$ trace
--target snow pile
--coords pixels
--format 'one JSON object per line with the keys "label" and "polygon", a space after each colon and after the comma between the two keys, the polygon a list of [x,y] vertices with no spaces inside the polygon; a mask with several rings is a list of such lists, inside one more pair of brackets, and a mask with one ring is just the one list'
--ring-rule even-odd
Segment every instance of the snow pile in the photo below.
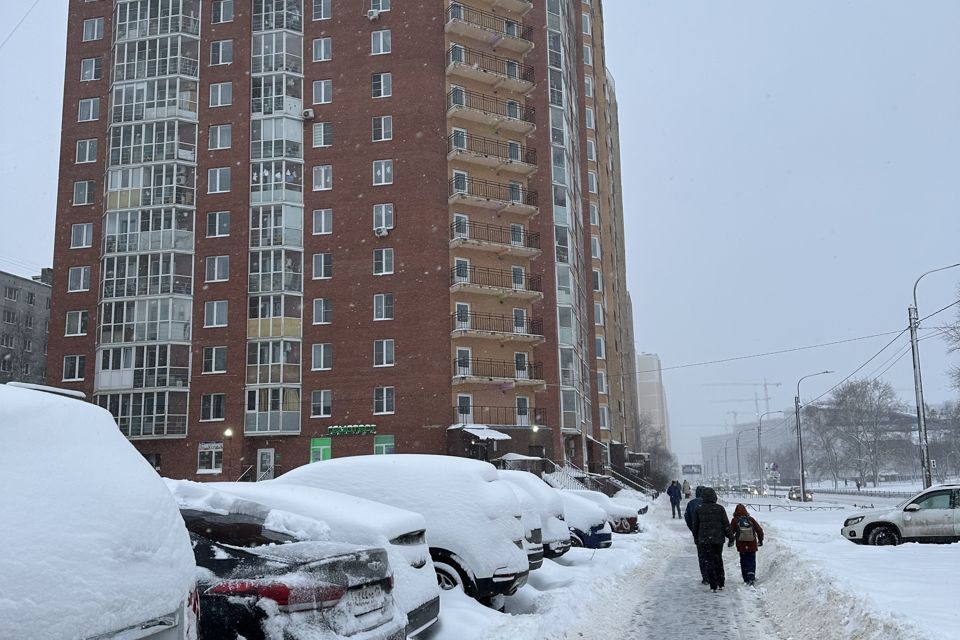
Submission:
{"label": "snow pile", "polygon": [[534,500],[540,512],[543,540],[544,545],[558,541],[569,540],[570,536],[567,524],[563,521],[564,513],[562,501],[555,490],[535,475],[526,471],[500,470],[498,474],[500,478],[521,488]]}
{"label": "snow pile", "polygon": [[556,489],[557,494],[562,498],[566,522],[568,526],[587,533],[593,527],[607,522],[607,513],[600,507],[585,498],[576,495],[568,490]]}
{"label": "snow pile", "polygon": [[612,520],[618,520],[622,518],[634,518],[638,517],[638,510],[634,508],[613,501],[604,494],[596,491],[586,490],[566,490],[575,495],[584,498],[592,502],[604,510]]}
{"label": "snow pile", "polygon": [[174,501],[150,465],[119,432],[110,413],[91,404],[51,394],[3,385],[0,389],[0,430],[4,444],[0,451],[0,485],[3,489],[3,516],[0,520],[0,574],[5,588],[0,597],[0,635],[6,638],[50,639],[88,637],[119,630],[178,610],[194,585],[195,566],[190,540]]}

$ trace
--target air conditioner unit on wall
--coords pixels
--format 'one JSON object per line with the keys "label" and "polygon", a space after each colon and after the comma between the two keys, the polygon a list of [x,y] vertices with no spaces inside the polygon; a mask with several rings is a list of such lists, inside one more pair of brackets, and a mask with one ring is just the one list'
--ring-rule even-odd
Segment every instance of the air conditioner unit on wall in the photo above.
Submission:
{"label": "air conditioner unit on wall", "polygon": [[387,237],[389,233],[389,229],[385,227],[378,227],[374,229],[374,233],[377,237],[382,238]]}
{"label": "air conditioner unit on wall", "polygon": [[304,120],[312,120],[315,116],[315,111],[311,108],[307,108],[302,111],[302,116]]}
{"label": "air conditioner unit on wall", "polygon": [[372,9],[367,12],[367,16],[368,20],[373,21],[379,18],[380,12],[379,10]]}

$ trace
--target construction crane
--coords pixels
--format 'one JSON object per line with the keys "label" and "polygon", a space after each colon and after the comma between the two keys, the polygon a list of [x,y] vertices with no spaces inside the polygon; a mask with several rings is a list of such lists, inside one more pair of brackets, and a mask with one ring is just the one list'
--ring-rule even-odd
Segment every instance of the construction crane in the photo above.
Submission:
{"label": "construction crane", "polygon": [[[746,383],[705,383],[701,386],[718,387],[752,387],[754,391],[754,398],[737,399],[719,400],[714,402],[747,402],[754,401],[756,414],[758,417],[761,413],[759,403],[761,399],[764,401],[766,413],[770,411],[770,402],[771,398],[769,394],[770,387],[779,387],[783,384],[779,382],[769,382],[764,378],[762,382]],[[759,397],[757,391],[761,386],[763,389],[763,396]]]}

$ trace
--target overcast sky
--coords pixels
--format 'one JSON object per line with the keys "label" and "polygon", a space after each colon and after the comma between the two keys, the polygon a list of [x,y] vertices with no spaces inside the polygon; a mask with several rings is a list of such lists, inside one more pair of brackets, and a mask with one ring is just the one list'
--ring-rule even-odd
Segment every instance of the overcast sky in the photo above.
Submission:
{"label": "overcast sky", "polygon": [[[915,2],[883,0],[760,1],[606,0],[607,61],[616,79],[620,106],[629,281],[633,298],[638,350],[659,353],[666,367],[797,347],[903,329],[913,280],[926,270],[960,261],[958,242],[960,118],[960,3],[951,0]],[[0,269],[28,275],[51,262],[67,3],[57,0],[42,0],[0,52],[0,65],[8,97],[0,102],[4,149],[0,181],[5,200],[1,210]],[[665,371],[675,450],[683,463],[699,461],[699,436],[721,432],[735,417],[744,422],[754,413],[754,388],[705,384],[773,381],[771,407],[790,408],[798,377],[828,368],[839,373],[804,381],[803,398],[814,398],[855,369],[893,337],[888,336],[790,354]],[[944,375],[952,362],[939,338],[922,341],[926,398],[933,403],[957,396]],[[918,289],[921,316],[955,301],[959,269],[927,277]],[[913,398],[910,358],[908,352],[885,374],[907,403]],[[33,0],[5,0],[1,40]],[[904,335],[860,373],[877,375],[906,342]],[[929,321],[953,319],[953,309]]]}

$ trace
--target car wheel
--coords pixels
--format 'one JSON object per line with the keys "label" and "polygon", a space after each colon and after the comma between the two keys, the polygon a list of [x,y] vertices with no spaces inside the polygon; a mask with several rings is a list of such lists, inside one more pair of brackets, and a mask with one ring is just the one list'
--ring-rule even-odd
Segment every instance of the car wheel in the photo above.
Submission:
{"label": "car wheel", "polygon": [[446,591],[457,589],[465,590],[463,580],[459,572],[453,566],[435,561],[434,565],[437,577],[438,586],[441,590]]}
{"label": "car wheel", "polygon": [[899,534],[895,527],[884,525],[872,529],[868,536],[867,540],[869,544],[879,546],[898,545],[902,542]]}
{"label": "car wheel", "polygon": [[582,548],[584,546],[583,542],[578,535],[571,533],[570,539],[571,547],[578,547]]}

